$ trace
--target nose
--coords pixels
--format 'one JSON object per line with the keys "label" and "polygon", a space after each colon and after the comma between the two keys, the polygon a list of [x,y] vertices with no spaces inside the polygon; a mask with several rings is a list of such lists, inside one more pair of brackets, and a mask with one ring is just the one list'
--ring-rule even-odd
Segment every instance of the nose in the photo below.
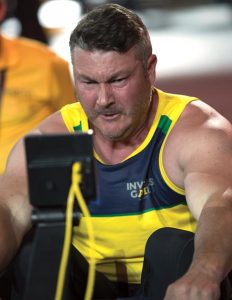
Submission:
{"label": "nose", "polygon": [[106,83],[100,83],[99,86],[98,93],[97,104],[100,106],[107,106],[112,103],[113,103],[113,98],[111,90],[110,84]]}

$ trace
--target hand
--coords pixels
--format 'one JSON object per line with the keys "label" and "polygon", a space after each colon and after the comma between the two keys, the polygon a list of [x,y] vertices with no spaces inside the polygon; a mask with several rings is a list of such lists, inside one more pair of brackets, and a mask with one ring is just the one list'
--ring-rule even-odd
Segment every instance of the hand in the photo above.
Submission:
{"label": "hand", "polygon": [[207,274],[207,272],[201,270],[201,272],[189,271],[182,277],[168,287],[164,300],[218,300],[220,297],[220,283],[211,275]]}

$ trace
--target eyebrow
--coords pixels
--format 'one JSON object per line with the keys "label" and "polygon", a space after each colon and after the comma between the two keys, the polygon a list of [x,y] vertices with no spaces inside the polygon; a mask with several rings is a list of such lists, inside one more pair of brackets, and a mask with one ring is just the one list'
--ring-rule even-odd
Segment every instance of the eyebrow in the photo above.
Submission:
{"label": "eyebrow", "polygon": [[90,81],[95,81],[95,80],[85,75],[81,74],[77,74],[77,78],[80,79]]}

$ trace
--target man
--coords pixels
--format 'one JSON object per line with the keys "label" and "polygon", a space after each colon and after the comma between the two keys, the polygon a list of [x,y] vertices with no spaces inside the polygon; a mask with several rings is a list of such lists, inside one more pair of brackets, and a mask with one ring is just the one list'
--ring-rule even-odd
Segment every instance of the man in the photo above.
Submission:
{"label": "man", "polygon": [[[70,75],[68,63],[49,50],[47,46],[39,42],[23,38],[13,39],[0,35],[0,175],[4,172],[6,161],[9,153],[15,142],[33,128],[46,117],[60,108],[69,102],[75,99],[73,82]],[[0,0],[0,22],[3,22],[6,12],[6,4],[4,0]]]}
{"label": "man", "polygon": [[[93,253],[97,261],[97,275],[94,298],[105,299],[130,296],[152,299],[212,299],[226,297],[223,290],[225,280],[232,268],[232,200],[231,177],[232,130],[231,124],[213,109],[201,101],[192,97],[164,93],[154,87],[155,79],[156,56],[152,52],[150,40],[147,30],[138,16],[132,12],[116,4],[108,4],[96,8],[83,18],[71,34],[70,44],[76,92],[80,102],[68,105],[42,122],[32,133],[36,134],[65,133],[93,129],[93,140],[95,153],[98,188],[98,199],[88,204],[93,223],[96,243]],[[0,182],[1,195],[0,224],[1,232],[0,269],[5,268],[16,252],[25,234],[30,228],[31,209],[27,193],[27,183],[23,141],[21,140],[11,153],[6,172]],[[88,260],[88,247],[85,218],[82,218],[79,226],[74,229],[72,271],[73,285],[79,300],[83,298],[85,285],[80,286],[87,269],[84,257]]]}

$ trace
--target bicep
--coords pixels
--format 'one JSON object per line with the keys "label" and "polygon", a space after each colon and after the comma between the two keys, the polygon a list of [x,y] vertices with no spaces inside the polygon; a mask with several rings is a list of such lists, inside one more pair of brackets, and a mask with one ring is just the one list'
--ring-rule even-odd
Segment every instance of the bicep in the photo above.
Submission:
{"label": "bicep", "polygon": [[198,145],[194,153],[191,154],[185,164],[184,173],[184,183],[186,194],[186,198],[190,209],[195,218],[198,219],[204,206],[225,206],[227,201],[226,200],[231,192],[232,174],[232,148],[231,127],[225,130],[216,130],[211,128],[204,131],[198,138]]}
{"label": "bicep", "polygon": [[7,167],[5,173],[1,176],[0,181],[0,186],[1,194],[0,196],[1,206],[4,210],[8,214],[12,232],[14,232],[18,244],[20,243],[24,235],[29,229],[31,226],[31,207],[28,196],[26,165],[24,146],[23,140],[20,140],[15,146],[12,151],[8,159]]}

